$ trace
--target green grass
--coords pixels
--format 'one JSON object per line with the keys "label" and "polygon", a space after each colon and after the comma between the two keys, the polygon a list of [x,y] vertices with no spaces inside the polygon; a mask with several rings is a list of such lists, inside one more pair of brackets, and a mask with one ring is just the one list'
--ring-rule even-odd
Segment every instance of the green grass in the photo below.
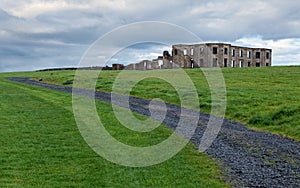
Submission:
{"label": "green grass", "polygon": [[[246,68],[232,69],[228,68],[222,69],[225,80],[227,93],[227,101],[226,118],[244,123],[255,129],[267,131],[296,139],[300,142],[300,120],[299,116],[300,106],[300,66],[292,67],[274,67]],[[132,95],[151,99],[156,98],[160,98],[168,102],[180,105],[180,101],[174,88],[164,80],[152,78],[148,78],[138,83],[131,92]],[[209,113],[211,106],[211,97],[207,82],[200,69],[187,69],[186,71],[194,83],[198,93],[201,111]],[[44,77],[44,81],[63,85],[68,80],[73,79],[75,71],[58,71],[52,72],[32,73],[31,76],[37,78]],[[117,76],[120,71],[102,71],[98,80],[96,87],[98,90],[110,92]],[[166,74],[175,79],[177,78],[177,70],[155,70],[156,74]],[[127,80],[129,83],[132,76],[143,74],[153,71],[129,71],[131,75]],[[190,104],[192,108],[197,109],[197,106]],[[209,70],[214,72],[214,69]]]}
{"label": "green grass", "polygon": [[[1,115],[0,138],[1,148],[0,157],[1,161],[0,180],[0,186],[58,186],[83,186],[124,187],[140,186],[163,187],[169,186],[220,187],[226,186],[220,179],[220,172],[217,164],[204,155],[200,154],[189,145],[172,159],[160,164],[145,168],[132,168],[122,167],[104,160],[92,151],[83,140],[76,126],[72,112],[71,95],[69,94],[7,82],[3,77],[18,76],[26,76],[38,79],[43,78],[43,81],[63,85],[71,85],[75,75],[75,71],[54,71],[47,72],[7,73],[0,74],[0,84],[1,90],[0,97]],[[300,141],[300,67],[266,67],[256,68],[222,69],[226,84],[227,94],[227,106],[226,117],[246,124],[253,129],[268,131],[293,138]],[[170,130],[162,126],[147,134],[143,133],[130,132],[117,122],[112,111],[111,106],[98,100],[97,105],[98,113],[106,118],[105,126],[114,137],[127,144],[137,146],[147,146],[161,142],[171,134]],[[147,78],[136,84],[130,94],[150,99],[160,98],[168,102],[176,104],[180,103],[177,93],[172,85],[161,79]],[[201,110],[205,112],[210,112],[211,97],[207,82],[200,69],[188,69],[187,73],[191,78],[197,89]],[[120,71],[102,71],[96,86],[98,90],[110,92]],[[156,70],[154,74],[165,74],[179,81],[184,80],[177,75],[178,70]],[[154,71],[128,71],[130,76],[122,78],[130,83],[132,77],[153,72]],[[82,78],[88,80],[89,71],[82,71]],[[191,108],[198,109],[200,107],[193,104],[189,104]],[[190,92],[189,88],[184,88],[186,93]],[[146,118],[135,114],[140,119]]]}
{"label": "green grass", "polygon": [[265,130],[268,131],[293,138],[300,141],[300,113],[299,115],[300,107],[300,82],[298,81],[300,78],[300,67],[266,67],[262,68],[248,68],[237,70],[237,71],[230,69],[223,70],[226,82],[228,99],[228,102],[226,115],[230,118],[248,124],[255,129]]}
{"label": "green grass", "polygon": [[[80,134],[75,122],[72,110],[71,94],[30,86],[14,83],[3,78],[13,76],[30,76],[41,77],[50,82],[61,83],[72,78],[72,72],[39,73],[10,73],[0,74],[0,105],[1,109],[0,124],[0,187],[11,187],[222,187],[227,186],[222,179],[218,164],[206,155],[200,153],[190,144],[170,160],[160,164],[142,168],[125,167],[109,162],[96,154],[85,142]],[[114,116],[111,105],[97,100],[97,108],[99,115],[105,119],[104,123],[106,128],[115,138],[127,144],[137,146],[146,146],[158,143],[169,136],[173,132],[164,126],[159,127],[149,134],[132,132],[120,125]],[[134,114],[142,119],[140,115]]]}

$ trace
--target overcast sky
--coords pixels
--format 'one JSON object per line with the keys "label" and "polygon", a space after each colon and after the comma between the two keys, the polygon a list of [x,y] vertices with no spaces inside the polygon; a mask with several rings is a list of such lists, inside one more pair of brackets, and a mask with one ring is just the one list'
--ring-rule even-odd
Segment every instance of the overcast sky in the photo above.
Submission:
{"label": "overcast sky", "polygon": [[[273,65],[300,65],[300,2],[296,0],[274,0],[270,1],[254,0],[248,1],[226,0],[191,0],[180,1],[168,0],[61,0],[0,0],[0,72],[13,71],[36,70],[51,67],[62,67],[77,66],[83,54],[95,40],[114,29],[127,24],[144,21],[161,21],[179,25],[194,33],[205,42],[225,42],[252,47],[273,48]],[[167,46],[147,45],[143,45],[139,48],[135,47],[126,49],[126,53],[117,54],[112,60],[114,62],[135,63],[146,58],[154,58],[165,49],[171,49]]]}

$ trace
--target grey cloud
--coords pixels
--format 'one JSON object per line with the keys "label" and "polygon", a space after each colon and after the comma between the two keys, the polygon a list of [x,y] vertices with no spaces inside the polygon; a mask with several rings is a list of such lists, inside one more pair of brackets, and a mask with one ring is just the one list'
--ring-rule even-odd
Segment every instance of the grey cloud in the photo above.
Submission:
{"label": "grey cloud", "polygon": [[[113,29],[123,25],[138,21],[149,21],[153,20],[173,23],[188,29],[194,33],[204,41],[210,41],[233,42],[244,37],[255,36],[261,36],[264,41],[269,39],[276,40],[290,38],[300,38],[300,12],[299,14],[300,5],[297,1],[285,0],[263,1],[259,0],[247,1],[242,2],[233,0],[191,1],[179,1],[163,0],[157,1],[151,0],[141,1],[130,0],[124,1],[125,5],[118,8],[106,8],[102,6],[94,4],[87,9],[61,9],[57,11],[43,12],[33,18],[22,18],[11,15],[6,9],[0,9],[0,71],[8,70],[24,70],[26,66],[30,70],[34,67],[63,66],[75,66],[87,47],[97,39]],[[122,41],[122,35],[120,38],[117,37],[109,43],[117,45]],[[88,4],[93,2],[80,0],[72,1],[70,0],[65,2]],[[152,35],[151,29],[143,28],[139,28]],[[138,38],[139,36],[133,31],[131,36],[126,37]],[[149,49],[146,45],[140,48]],[[13,69],[13,65],[17,66]],[[18,0],[14,3],[17,4]]]}
{"label": "grey cloud", "polygon": [[10,15],[5,11],[0,8],[0,20],[3,21],[1,20],[6,20],[10,18]]}

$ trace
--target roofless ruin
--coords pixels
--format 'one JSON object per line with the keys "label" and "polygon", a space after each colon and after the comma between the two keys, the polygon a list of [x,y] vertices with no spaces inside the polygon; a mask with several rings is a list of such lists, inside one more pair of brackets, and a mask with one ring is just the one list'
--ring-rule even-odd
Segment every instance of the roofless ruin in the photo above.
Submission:
{"label": "roofless ruin", "polygon": [[[162,56],[160,56],[156,59],[150,60],[144,60],[138,63],[126,66],[126,70],[140,70],[163,69],[183,68],[218,67],[253,67],[272,66],[272,49],[262,48],[251,48],[239,46],[235,46],[230,44],[222,43],[204,43],[202,44],[178,44],[172,46],[172,55],[168,51],[164,51]],[[122,67],[117,64],[113,64],[113,69],[118,70]]]}

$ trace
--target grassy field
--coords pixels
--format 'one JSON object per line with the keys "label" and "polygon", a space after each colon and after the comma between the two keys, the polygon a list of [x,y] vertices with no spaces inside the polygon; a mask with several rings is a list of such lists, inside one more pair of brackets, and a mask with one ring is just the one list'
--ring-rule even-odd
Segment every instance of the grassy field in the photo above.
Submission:
{"label": "grassy field", "polygon": [[[84,141],[77,128],[72,112],[71,95],[54,91],[13,83],[4,79],[5,77],[20,76],[26,76],[38,79],[43,78],[43,81],[63,85],[71,85],[75,71],[55,71],[48,72],[6,73],[0,74],[0,86],[1,90],[0,97],[1,114],[0,137],[1,148],[0,157],[1,162],[0,179],[0,186],[58,186],[92,186],[115,187],[125,186],[132,187],[148,186],[157,187],[175,186],[214,187],[221,187],[226,186],[220,178],[221,177],[218,165],[207,156],[199,153],[190,145],[170,160],[161,164],[145,168],[134,168],[122,167],[109,162],[95,154]],[[227,94],[227,106],[226,117],[247,124],[250,128],[268,131],[293,138],[300,141],[300,67],[263,67],[257,68],[222,69],[226,84]],[[106,127],[112,135],[121,141],[130,145],[141,146],[146,146],[161,142],[170,135],[171,131],[163,126],[148,134],[131,132],[121,126],[114,117],[111,106],[103,102],[97,101],[98,113],[106,118]],[[170,103],[179,104],[179,99],[174,88],[164,80],[153,78],[149,78],[139,82],[133,89],[131,95],[147,98],[160,98]],[[211,98],[207,82],[200,69],[185,70],[194,83],[198,93],[201,110],[209,113]],[[95,88],[102,91],[110,91],[120,71],[102,71]],[[168,74],[176,76],[176,70],[157,70],[158,74]],[[146,74],[142,71],[129,71],[132,75]],[[145,118],[136,114],[141,119]],[[198,108],[192,105],[191,108]]]}
{"label": "grassy field", "polygon": [[[107,161],[92,151],[81,136],[76,125],[72,111],[71,94],[14,83],[4,79],[5,77],[22,76],[43,77],[46,81],[64,84],[66,80],[71,79],[74,72],[68,72],[20,73],[6,73],[0,74],[0,106],[1,110],[0,123],[0,187],[7,187],[127,187],[224,187],[228,186],[221,178],[220,166],[205,154],[201,154],[190,144],[186,147],[173,158],[163,163],[143,168],[124,167]],[[146,134],[131,132],[120,125],[113,114],[111,105],[98,101],[97,106],[98,113],[105,119],[105,126],[114,137],[127,144],[138,146],[146,146],[158,143],[169,136],[173,132],[164,126],[161,126],[154,131]],[[109,88],[107,84],[117,72],[107,72],[104,85]],[[103,84],[100,80],[99,85]]]}
{"label": "grassy field", "polygon": [[[238,121],[246,124],[254,129],[268,131],[295,139],[300,142],[300,66],[293,67],[271,67],[249,68],[232,69],[228,68],[222,70],[225,80],[227,92],[227,104],[226,117],[232,120]],[[160,98],[168,102],[176,104],[181,104],[175,90],[172,86],[163,80],[152,78],[148,78],[138,83],[131,92],[131,95],[152,99],[153,98]],[[200,106],[202,111],[209,113],[211,100],[210,92],[207,82],[200,69],[187,69],[186,72],[190,76],[196,87],[199,97]],[[61,72],[44,72],[28,74],[33,77],[38,78],[42,78],[47,82],[59,84],[71,84],[66,81],[73,79],[75,71],[63,71]],[[102,71],[98,80],[96,87],[98,90],[111,92],[115,79],[119,73],[118,71]],[[156,70],[157,73],[165,74],[176,75],[176,70]],[[130,74],[146,74],[142,71],[131,71]]]}

